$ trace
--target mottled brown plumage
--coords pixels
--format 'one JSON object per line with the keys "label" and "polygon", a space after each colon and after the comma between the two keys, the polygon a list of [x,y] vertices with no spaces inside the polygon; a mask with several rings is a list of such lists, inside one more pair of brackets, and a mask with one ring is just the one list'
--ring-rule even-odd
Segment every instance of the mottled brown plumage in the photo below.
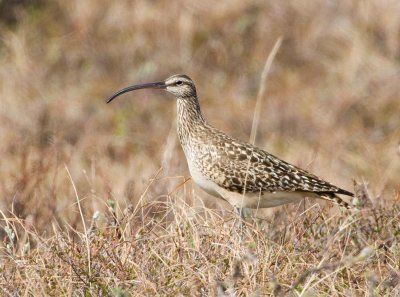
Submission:
{"label": "mottled brown plumage", "polygon": [[300,200],[305,197],[321,198],[335,203],[350,209],[349,204],[342,200],[337,194],[353,196],[351,192],[339,188],[302,169],[288,163],[248,143],[234,139],[208,124],[203,118],[198,100],[194,83],[187,75],[174,75],[163,82],[159,82],[128,87],[118,92],[109,98],[107,102],[126,92],[143,88],[162,88],[175,95],[177,99],[177,127],[179,139],[183,148],[193,180],[203,189],[213,195],[225,199],[235,207],[270,207]]}

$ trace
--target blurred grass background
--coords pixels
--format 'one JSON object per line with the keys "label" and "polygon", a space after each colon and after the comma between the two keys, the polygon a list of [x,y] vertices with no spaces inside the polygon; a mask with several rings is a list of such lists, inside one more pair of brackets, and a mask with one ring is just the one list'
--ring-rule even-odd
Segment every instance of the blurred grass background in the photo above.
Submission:
{"label": "blurred grass background", "polygon": [[[400,4],[396,1],[330,1],[232,1],[215,3],[210,1],[54,1],[1,1],[0,80],[0,131],[1,139],[0,208],[4,211],[12,209],[20,217],[30,216],[37,226],[45,227],[49,219],[74,221],[79,215],[71,210],[73,192],[64,167],[69,168],[88,212],[104,207],[107,199],[112,198],[124,205],[137,202],[150,178],[163,166],[162,176],[177,177],[172,186],[182,181],[178,176],[189,176],[185,160],[175,135],[175,103],[172,97],[160,91],[144,91],[124,96],[111,105],[105,105],[104,99],[116,90],[129,84],[163,79],[175,73],[185,73],[195,80],[205,116],[211,124],[244,141],[249,138],[256,96],[263,64],[278,37],[283,36],[283,41],[269,76],[258,129],[257,145],[286,160],[303,167],[347,189],[352,190],[352,179],[368,182],[370,189],[379,200],[393,200],[399,193],[400,89],[399,79],[400,43]],[[171,180],[163,180],[150,190],[146,198],[151,200],[171,190]]]}
{"label": "blurred grass background", "polygon": [[[261,73],[266,59],[277,39],[282,36],[283,41],[271,68],[261,109],[256,144],[283,159],[302,167],[348,190],[353,190],[353,180],[368,185],[367,190],[372,201],[371,215],[360,213],[356,219],[343,213],[334,218],[313,209],[298,216],[298,205],[273,209],[269,227],[251,233],[249,246],[262,259],[260,269],[248,270],[248,286],[238,286],[242,291],[277,279],[288,285],[309,267],[320,267],[328,255],[340,264],[353,265],[344,273],[338,270],[316,281],[332,288],[318,288],[330,296],[354,296],[357,292],[365,296],[369,286],[393,287],[398,284],[389,280],[398,279],[398,204],[400,197],[400,2],[395,0],[345,1],[209,1],[103,1],[20,0],[0,2],[0,208],[2,219],[0,237],[3,243],[7,270],[1,270],[3,287],[12,291],[12,281],[24,283],[40,292],[59,294],[64,286],[94,288],[84,282],[86,274],[91,285],[90,263],[84,262],[85,240],[75,241],[73,233],[83,229],[73,185],[77,188],[84,219],[88,222],[96,211],[128,224],[123,210],[141,201],[186,200],[189,204],[202,205],[197,198],[203,199],[208,207],[231,209],[224,202],[213,203],[202,190],[194,190],[191,182],[178,186],[190,175],[175,132],[175,100],[162,91],[143,91],[121,97],[108,106],[104,100],[115,91],[130,84],[160,80],[177,73],[188,74],[196,83],[203,111],[209,123],[242,140],[249,140]],[[139,254],[128,254],[132,246],[122,246],[119,238],[100,233],[91,243],[93,267],[105,275],[96,279],[112,287],[130,285],[133,277],[141,293],[148,292],[151,281],[154,291],[169,295],[176,288],[168,277],[170,259],[181,259],[185,246],[176,244],[174,240],[183,234],[191,238],[184,268],[170,278],[179,283],[183,275],[196,283],[185,282],[188,290],[201,291],[214,274],[223,279],[234,268],[237,254],[249,255],[248,250],[226,232],[224,217],[209,217],[208,222],[190,221],[190,211],[185,209],[186,216],[176,218],[176,222],[152,236],[153,229],[133,230],[129,242]],[[342,259],[368,245],[376,248],[376,260],[366,266]],[[108,277],[110,258],[102,255],[116,250],[115,259],[126,253],[137,259],[130,259],[132,267],[117,265]],[[45,242],[36,252],[16,261],[12,251],[13,241],[20,246],[17,253],[25,254],[24,244],[31,242],[32,248]],[[126,274],[127,268],[136,270],[152,247],[156,256],[136,274]],[[197,258],[191,256],[193,249],[201,250],[208,264],[200,265]],[[151,235],[138,249],[135,245],[141,233]],[[192,273],[192,268],[206,275],[199,284],[198,273]],[[159,245],[159,232],[165,242],[172,245]],[[363,277],[364,271],[374,271],[375,275]],[[68,234],[58,233],[57,228],[66,228]],[[189,229],[180,230],[183,223]]]}
{"label": "blurred grass background", "polygon": [[[395,0],[379,1],[293,1],[104,1],[20,0],[0,2],[0,208],[3,216],[21,218],[36,230],[37,234],[52,234],[55,225],[82,229],[72,181],[77,189],[86,221],[98,210],[103,213],[109,209],[111,199],[121,211],[142,199],[146,201],[164,200],[177,193],[190,204],[202,204],[194,198],[200,197],[211,208],[228,207],[223,203],[209,202],[205,193],[197,189],[192,196],[192,182],[186,183],[183,194],[179,185],[190,175],[175,132],[175,101],[171,96],[159,91],[143,91],[121,97],[110,105],[105,105],[105,98],[128,84],[160,80],[177,73],[188,74],[196,83],[203,111],[209,123],[233,136],[243,140],[249,139],[260,78],[264,63],[276,40],[281,36],[283,40],[268,77],[256,144],[281,158],[304,168],[348,190],[353,190],[353,180],[367,184],[374,206],[383,206],[394,211],[399,202],[400,182],[400,2]],[[394,217],[398,216],[385,211],[388,229],[371,227],[364,242],[372,241],[377,247],[384,237],[396,236]],[[273,219],[284,222],[298,206],[273,209],[283,211]],[[309,220],[325,222],[324,217],[306,218],[304,226],[297,227],[304,241]],[[294,249],[292,257],[300,257],[299,262],[318,265],[319,258],[305,258]],[[2,229],[0,235],[3,242],[9,242],[10,235]],[[344,247],[336,247],[339,255],[346,251],[347,239]],[[297,272],[289,264],[284,272]],[[1,226],[10,225],[6,218]],[[291,280],[294,276],[286,274],[286,278]],[[315,240],[310,246],[321,244]],[[72,174],[71,182],[66,169]]]}

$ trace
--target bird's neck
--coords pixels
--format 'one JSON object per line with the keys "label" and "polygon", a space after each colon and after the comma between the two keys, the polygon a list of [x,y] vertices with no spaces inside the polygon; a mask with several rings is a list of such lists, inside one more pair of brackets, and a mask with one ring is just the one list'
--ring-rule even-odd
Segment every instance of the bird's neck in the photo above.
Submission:
{"label": "bird's neck", "polygon": [[206,124],[201,112],[200,105],[196,96],[192,96],[188,97],[177,97],[177,129],[180,142],[183,147],[189,144],[190,141],[194,136],[195,138],[197,133],[205,128]]}

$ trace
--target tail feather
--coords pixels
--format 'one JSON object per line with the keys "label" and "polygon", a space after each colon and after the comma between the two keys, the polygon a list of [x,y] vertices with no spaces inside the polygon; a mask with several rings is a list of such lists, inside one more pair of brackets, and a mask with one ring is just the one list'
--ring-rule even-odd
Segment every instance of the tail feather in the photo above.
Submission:
{"label": "tail feather", "polygon": [[337,192],[334,193],[336,194],[340,194],[349,196],[353,197],[354,195],[353,193],[339,188]]}
{"label": "tail feather", "polygon": [[[320,195],[319,193],[319,198],[332,202],[338,205],[347,209],[353,209],[353,206],[352,206],[334,193],[321,193]],[[348,195],[350,196],[354,196],[353,194],[349,192],[347,192],[353,195]]]}

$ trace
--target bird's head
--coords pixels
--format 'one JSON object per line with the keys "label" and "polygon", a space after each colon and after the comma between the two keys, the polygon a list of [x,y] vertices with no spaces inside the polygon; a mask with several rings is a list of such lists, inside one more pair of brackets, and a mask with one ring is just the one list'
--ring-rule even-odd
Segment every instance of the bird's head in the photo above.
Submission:
{"label": "bird's head", "polygon": [[187,76],[182,74],[178,74],[170,77],[163,81],[135,85],[129,86],[118,91],[111,96],[107,100],[107,104],[113,100],[117,97],[125,93],[136,90],[148,88],[159,89],[164,89],[178,98],[182,98],[196,96],[196,89],[194,84],[192,80]]}
{"label": "bird's head", "polygon": [[166,86],[166,90],[177,97],[185,97],[196,96],[196,89],[194,83],[191,79],[191,78],[185,75],[181,74],[177,74],[170,77],[165,80],[164,82]]}

